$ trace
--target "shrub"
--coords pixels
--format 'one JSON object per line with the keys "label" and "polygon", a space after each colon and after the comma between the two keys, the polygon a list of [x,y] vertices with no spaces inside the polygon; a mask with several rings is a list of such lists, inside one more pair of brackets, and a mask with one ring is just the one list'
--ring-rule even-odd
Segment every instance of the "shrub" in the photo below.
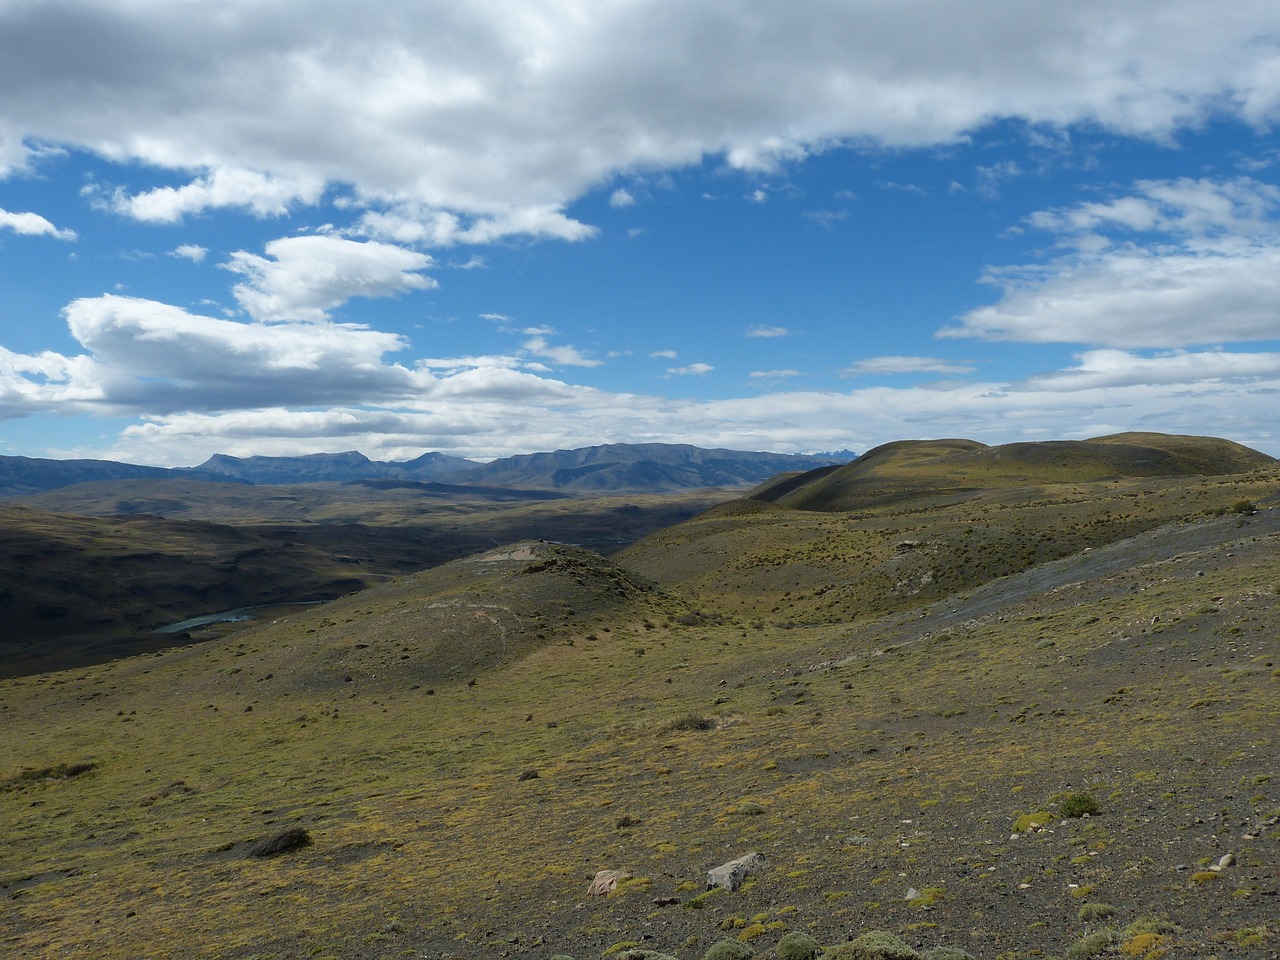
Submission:
{"label": "shrub", "polygon": [[1108,929],[1099,931],[1088,936],[1070,947],[1066,953],[1067,960],[1084,960],[1107,952],[1119,941],[1116,932]]}
{"label": "shrub", "polygon": [[1078,818],[1099,813],[1101,807],[1099,801],[1089,793],[1070,793],[1061,803],[1059,808],[1062,816],[1066,818]]}
{"label": "shrub", "polygon": [[249,851],[250,856],[261,858],[271,857],[303,848],[311,844],[311,839],[308,831],[300,827],[293,827],[281,831],[254,844]]}
{"label": "shrub", "polygon": [[703,954],[703,960],[747,960],[755,955],[751,947],[737,940],[724,939],[714,944]]}
{"label": "shrub", "polygon": [[861,935],[851,942],[839,945],[829,950],[825,956],[831,960],[919,960],[920,954],[896,936],[885,931],[874,930]]}
{"label": "shrub", "polygon": [[1118,911],[1115,906],[1105,903],[1085,903],[1078,912],[1079,920],[1086,923],[1113,917]]}
{"label": "shrub", "polygon": [[706,718],[694,713],[690,713],[678,718],[670,723],[667,728],[670,731],[703,731],[715,729],[717,725],[714,719]]}
{"label": "shrub", "polygon": [[775,949],[777,960],[814,960],[822,953],[822,948],[814,938],[802,932],[796,931],[787,934],[781,938]]}
{"label": "shrub", "polygon": [[1246,499],[1241,499],[1232,504],[1231,511],[1238,514],[1249,515],[1256,513],[1257,509],[1254,503]]}

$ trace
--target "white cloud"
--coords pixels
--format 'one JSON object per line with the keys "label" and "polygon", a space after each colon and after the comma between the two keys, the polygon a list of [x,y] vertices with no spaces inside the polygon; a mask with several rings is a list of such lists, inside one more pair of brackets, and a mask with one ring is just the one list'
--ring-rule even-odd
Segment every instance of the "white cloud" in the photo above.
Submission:
{"label": "white cloud", "polygon": [[677,351],[668,349],[668,350],[653,351],[648,356],[653,359],[669,359],[674,360],[678,356]]}
{"label": "white cloud", "polygon": [[611,194],[609,202],[610,207],[620,209],[633,206],[636,202],[634,197],[630,192],[623,188],[618,188]]}
{"label": "white cloud", "polygon": [[557,365],[565,366],[594,367],[602,365],[603,361],[589,358],[572,346],[555,346],[550,344],[542,333],[553,332],[546,328],[535,328],[525,332],[536,334],[523,344],[523,349],[535,356],[545,359]]}
{"label": "white cloud", "polygon": [[1139,181],[1131,194],[1060,210],[1040,211],[1027,219],[1034,226],[1055,232],[1071,252],[1044,264],[991,268],[985,279],[1001,291],[997,303],[970,311],[941,335],[1032,342],[1069,342],[1121,348],[1171,348],[1280,338],[1280,219],[1280,189],[1245,178],[1229,181]]}
{"label": "white cloud", "polygon": [[712,365],[702,362],[698,362],[685,366],[668,368],[666,372],[670,375],[685,376],[690,375],[699,376],[707,374],[715,369]]}
{"label": "white cloud", "polygon": [[748,374],[751,378],[772,379],[788,378],[802,375],[800,371],[793,369],[774,369],[776,370],[758,371],[752,371]]}
{"label": "white cloud", "polygon": [[259,218],[285,216],[295,204],[314,205],[325,190],[323,181],[317,177],[291,178],[249,170],[221,167],[181,187],[162,187],[132,195],[119,188],[102,202],[117,212],[136,220],[154,223],[177,223],[189,214],[199,214],[211,209],[237,207],[246,209]]}
{"label": "white cloud", "polygon": [[1078,365],[1063,371],[1034,377],[1024,384],[1026,389],[1071,391],[1195,383],[1247,382],[1261,378],[1280,378],[1280,352],[1235,353],[1223,351],[1188,352],[1178,351],[1152,356],[1144,356],[1121,350],[1095,350],[1078,355]]}
{"label": "white cloud", "polygon": [[[562,214],[572,199],[623,171],[670,169],[718,156],[739,169],[767,170],[845,142],[907,147],[951,143],[997,116],[1048,127],[1090,123],[1121,134],[1170,139],[1176,130],[1224,114],[1263,127],[1280,119],[1280,70],[1276,70],[1279,15],[1272,0],[1237,0],[1225,8],[1193,0],[1034,2],[1012,14],[1005,3],[977,2],[960,5],[802,2],[800,7],[738,2],[673,6],[653,0],[584,6],[573,0],[514,6],[475,0],[444,5],[388,0],[353,14],[344,4],[228,4],[197,0],[167,11],[120,1],[8,5],[0,15],[0,172],[38,163],[36,143],[73,147],[166,170],[199,173],[188,184],[111,195],[127,215],[163,223],[219,206],[237,206],[264,217],[317,200],[326,184],[343,185],[371,207],[369,236],[416,243],[374,210],[421,223],[423,236],[479,243],[521,232],[575,238],[591,232]],[[988,188],[1012,171],[992,167],[982,183]],[[435,218],[444,211],[462,218],[453,224]]]}
{"label": "white cloud", "polygon": [[24,236],[49,236],[59,240],[70,241],[76,240],[77,236],[74,230],[58,228],[46,218],[33,212],[14,213],[0,208],[0,229],[7,229]]}
{"label": "white cloud", "polygon": [[198,264],[204,261],[208,253],[207,248],[194,244],[182,244],[171,251],[171,255],[178,258],[185,259]]}
{"label": "white cloud", "polygon": [[322,321],[328,319],[328,312],[356,296],[370,298],[391,296],[412,290],[433,289],[437,282],[419,272],[434,265],[433,259],[425,254],[376,241],[360,242],[322,235],[280,238],[266,244],[266,258],[243,251],[236,252],[224,267],[248,279],[232,288],[236,298],[249,315],[259,321]]}
{"label": "white cloud", "polygon": [[757,324],[749,328],[744,332],[744,336],[751,338],[777,338],[790,336],[793,333],[787,328],[779,326],[773,326],[761,324]]}
{"label": "white cloud", "polygon": [[917,373],[966,374],[974,372],[974,367],[936,358],[916,356],[883,356],[854,362],[841,373],[849,376]]}
{"label": "white cloud", "polygon": [[[713,401],[675,400],[573,386],[538,373],[525,357],[493,356],[423,359],[401,365],[385,359],[407,347],[399,337],[348,324],[257,323],[200,316],[154,301],[106,296],[75,301],[65,310],[70,330],[85,349],[83,356],[23,355],[0,348],[0,417],[87,411],[137,419],[110,448],[67,453],[155,463],[191,464],[219,451],[240,455],[357,448],[374,457],[404,459],[429,449],[480,458],[608,440],[665,440],[742,449],[807,450],[868,447],[891,439],[963,435],[991,443],[1020,439],[1077,438],[1126,430],[1204,433],[1208,422],[1218,434],[1280,454],[1280,430],[1274,423],[1275,396],[1280,395],[1280,352],[1175,351],[1152,355],[1120,350],[1088,351],[1066,369],[1022,381],[950,382],[905,388],[871,387],[844,392],[778,391]],[[670,373],[710,373],[707,364],[693,364]],[[792,375],[792,370],[759,371],[770,378]]]}
{"label": "white cloud", "polygon": [[191,314],[179,308],[149,300],[110,295],[73,301],[64,311],[70,332],[87,352],[67,359],[59,377],[51,377],[49,392],[73,408],[99,407],[106,411],[160,414],[183,410],[227,410],[258,406],[266,403],[313,404],[387,400],[413,394],[428,384],[404,366],[383,363],[384,355],[404,349],[406,344],[400,337],[353,325],[297,323],[246,323]]}

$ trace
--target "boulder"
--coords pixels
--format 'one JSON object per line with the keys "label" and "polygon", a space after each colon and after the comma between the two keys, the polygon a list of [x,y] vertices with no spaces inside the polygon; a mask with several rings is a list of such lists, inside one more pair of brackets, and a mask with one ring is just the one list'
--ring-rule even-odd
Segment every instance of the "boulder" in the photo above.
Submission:
{"label": "boulder", "polygon": [[605,869],[597,872],[588,890],[588,896],[604,896],[616,889],[618,883],[629,878],[630,874],[623,871]]}
{"label": "boulder", "polygon": [[709,870],[707,876],[707,889],[719,887],[731,892],[737,890],[747,877],[767,869],[768,865],[764,857],[758,853],[751,853]]}

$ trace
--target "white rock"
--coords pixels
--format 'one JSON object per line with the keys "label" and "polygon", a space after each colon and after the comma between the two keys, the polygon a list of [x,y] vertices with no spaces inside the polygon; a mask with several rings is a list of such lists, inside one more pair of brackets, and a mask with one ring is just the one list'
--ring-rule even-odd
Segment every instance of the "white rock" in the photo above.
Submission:
{"label": "white rock", "polygon": [[752,853],[711,869],[707,874],[707,889],[719,887],[732,892],[738,889],[746,878],[767,868],[768,864],[764,857],[758,853]]}

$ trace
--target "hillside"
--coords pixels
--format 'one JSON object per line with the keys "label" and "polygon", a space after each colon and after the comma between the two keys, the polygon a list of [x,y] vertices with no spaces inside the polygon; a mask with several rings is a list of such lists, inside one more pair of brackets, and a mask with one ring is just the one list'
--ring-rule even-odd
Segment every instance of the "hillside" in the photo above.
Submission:
{"label": "hillside", "polygon": [[755,498],[805,510],[854,510],[877,503],[980,489],[1137,478],[1235,475],[1270,466],[1274,458],[1232,442],[1214,438],[1128,433],[1082,441],[1052,441],[989,446],[966,440],[898,441],[875,448],[841,468],[820,470],[763,486],[752,493]]}
{"label": "hillside", "polygon": [[[741,498],[657,533],[607,559],[578,548],[529,540],[495,548],[313,608],[295,609],[202,643],[99,666],[0,682],[0,954],[19,956],[171,957],[175,951],[222,960],[309,957],[704,959],[744,955],[794,960],[801,932],[844,958],[958,959],[1272,957],[1280,947],[1275,908],[1280,892],[1280,695],[1280,469],[1264,464],[1243,474],[1155,476],[980,486],[830,513]],[[707,890],[708,869],[754,851],[766,862],[739,890]],[[307,845],[260,857],[260,841],[304,830]],[[588,894],[593,877],[606,868],[626,874],[609,896]],[[840,946],[879,930],[861,949]]]}
{"label": "hillside", "polygon": [[384,489],[362,485],[276,487],[170,479],[139,479],[76,485],[0,506],[0,547],[9,561],[0,567],[0,610],[8,628],[0,636],[0,676],[65,668],[186,642],[184,634],[155,634],[154,629],[197,616],[263,605],[332,599],[380,582],[526,537],[580,543],[603,553],[695,514],[724,496],[697,491],[659,497],[598,497],[571,501],[555,495],[499,496],[476,490],[446,494],[413,486]]}

